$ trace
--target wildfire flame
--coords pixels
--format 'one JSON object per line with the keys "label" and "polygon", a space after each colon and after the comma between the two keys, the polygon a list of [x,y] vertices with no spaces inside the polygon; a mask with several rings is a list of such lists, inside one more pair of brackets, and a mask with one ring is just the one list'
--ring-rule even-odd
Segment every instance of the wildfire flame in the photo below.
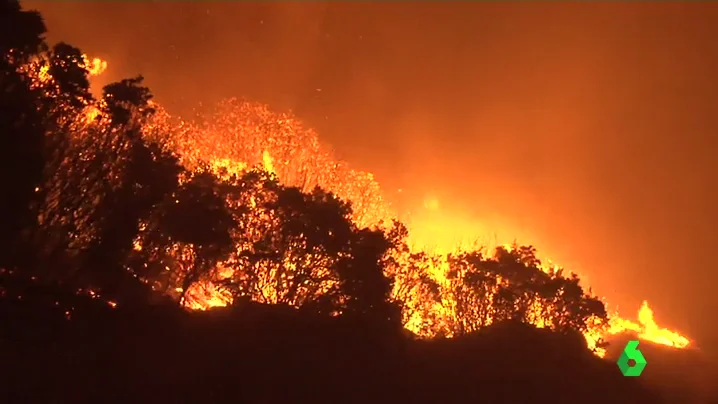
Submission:
{"label": "wildfire flame", "polygon": [[101,74],[106,70],[108,65],[107,62],[99,58],[94,58],[90,59],[87,55],[83,55],[83,64],[87,71],[90,76],[97,76]]}
{"label": "wildfire flame", "polygon": [[690,340],[677,332],[661,327],[656,323],[653,312],[648,303],[644,300],[638,312],[638,323],[615,316],[611,318],[610,327],[608,331],[611,334],[617,334],[629,331],[637,333],[638,338],[658,344],[668,346],[679,348],[685,348],[690,344]]}
{"label": "wildfire flame", "polygon": [[[188,123],[170,115],[157,104],[153,121],[144,126],[145,136],[165,145],[178,154],[186,168],[192,169],[206,162],[218,175],[239,174],[254,166],[260,166],[272,173],[284,184],[299,187],[307,191],[318,185],[353,204],[353,220],[360,226],[382,226],[390,224],[398,215],[384,197],[380,186],[370,173],[355,170],[334,158],[329,150],[320,143],[318,135],[291,115],[272,112],[264,105],[232,99],[219,103],[216,114],[206,117],[202,124]],[[429,256],[426,272],[442,287],[448,282],[447,273],[450,253],[475,248],[477,240],[455,239],[456,228],[466,228],[472,224],[444,212],[437,198],[430,197],[423,204],[429,215],[402,218],[410,231],[413,252],[423,252]],[[598,341],[606,336],[629,332],[635,333],[643,340],[678,348],[685,348],[691,342],[678,332],[662,328],[657,324],[648,303],[644,302],[639,311],[637,322],[622,318],[616,313],[611,315],[608,329],[589,328],[584,335],[589,345],[600,357],[606,352],[596,346]],[[451,322],[453,302],[449,301],[428,305],[418,293],[408,297],[407,307],[423,308],[405,320],[405,328],[420,335],[430,337],[440,332],[450,336],[444,325]],[[232,298],[207,281],[193,285],[186,293],[186,306],[194,311],[229,304]],[[78,118],[79,128],[100,124],[101,112],[97,107],[88,106],[83,117]],[[83,56],[83,64],[90,75],[101,74],[107,67],[107,62]],[[168,253],[181,259],[193,253],[184,246],[175,244]],[[35,77],[41,82],[49,80],[46,69],[40,68]],[[537,307],[533,322],[538,327],[546,326]],[[426,331],[427,312],[435,319],[435,325]],[[225,274],[232,270],[219,265],[218,274]],[[137,240],[134,248],[139,251],[143,249],[142,240]],[[402,279],[397,279],[395,294],[401,287]],[[547,267],[546,272],[556,268]]]}

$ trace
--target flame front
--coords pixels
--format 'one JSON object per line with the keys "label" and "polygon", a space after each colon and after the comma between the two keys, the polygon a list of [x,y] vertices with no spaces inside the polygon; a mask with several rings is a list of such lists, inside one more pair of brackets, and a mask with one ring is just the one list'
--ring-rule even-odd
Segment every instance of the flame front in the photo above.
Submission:
{"label": "flame front", "polygon": [[[192,124],[171,116],[158,105],[153,120],[144,126],[144,136],[168,147],[179,155],[184,166],[192,170],[206,163],[218,176],[244,173],[248,168],[258,166],[277,177],[284,184],[310,190],[319,186],[352,203],[354,223],[363,227],[387,227],[400,216],[386,200],[378,183],[370,173],[355,170],[334,158],[329,150],[320,143],[317,134],[291,115],[274,113],[265,105],[232,99],[220,102],[214,115],[206,117],[202,124]],[[476,250],[478,240],[456,237],[457,230],[471,227],[474,232],[478,226],[443,211],[438,199],[430,196],[423,204],[426,211],[402,218],[409,230],[412,251],[394,252],[397,264],[392,270],[395,277],[394,297],[403,301],[405,308],[404,327],[420,336],[452,335],[457,323],[458,302],[452,298],[452,258],[458,253]],[[608,328],[589,326],[584,335],[589,345],[600,356],[606,352],[596,345],[604,337],[625,332],[634,332],[643,340],[678,348],[685,348],[690,341],[679,333],[657,326],[648,303],[644,302],[640,309],[637,322],[625,319],[616,314],[611,315]],[[185,294],[185,306],[191,309],[202,310],[231,303],[231,297],[215,285],[214,280],[204,280],[185,290],[177,288],[172,292]],[[89,105],[73,125],[78,139],[89,139],[85,135],[104,123],[101,110],[95,105]],[[534,302],[526,316],[529,322],[539,327],[550,327],[549,313],[558,309],[547,303]],[[427,291],[406,286],[417,276],[429,276],[442,292],[440,301],[435,302],[425,299]],[[173,265],[181,267],[195,252],[186,245],[176,243],[169,248],[156,253],[171,256]],[[107,68],[107,62],[83,57],[83,65],[90,75],[100,74]],[[38,65],[35,75],[38,85],[48,85],[47,65]],[[214,270],[218,279],[232,274],[232,262],[223,262]],[[276,289],[267,288],[261,291],[262,301],[275,302],[278,298]],[[53,203],[61,189],[48,191],[48,211],[52,210]],[[254,223],[261,227],[267,218],[258,212]],[[489,300],[497,291],[489,287],[481,298]],[[135,241],[135,250],[142,251],[145,247],[141,236]],[[483,326],[489,325],[492,319],[490,310],[484,314]],[[560,269],[549,264],[543,270],[547,273],[555,273]],[[409,265],[420,266],[420,271],[406,271]],[[258,271],[271,272],[271,268],[258,268]],[[255,206],[255,201],[244,201],[250,206]],[[40,220],[50,220],[49,212]],[[77,242],[82,243],[82,235],[77,235]],[[420,261],[415,258],[416,254],[423,254]]]}
{"label": "flame front", "polygon": [[611,319],[609,331],[610,334],[617,334],[629,331],[636,333],[640,339],[662,345],[680,348],[686,348],[690,343],[689,339],[679,333],[659,326],[655,320],[653,311],[649,306],[648,302],[644,301],[639,309],[637,322],[630,321],[616,316]]}

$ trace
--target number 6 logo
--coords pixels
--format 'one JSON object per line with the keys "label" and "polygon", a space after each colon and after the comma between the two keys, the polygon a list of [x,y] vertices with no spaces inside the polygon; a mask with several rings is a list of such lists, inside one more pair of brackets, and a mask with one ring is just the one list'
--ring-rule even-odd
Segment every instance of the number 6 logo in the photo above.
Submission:
{"label": "number 6 logo", "polygon": [[[627,344],[617,362],[617,364],[623,375],[629,377],[636,377],[641,375],[646,366],[647,362],[641,351],[637,349],[639,342],[638,340],[630,340]],[[628,363],[632,360],[633,364]]]}

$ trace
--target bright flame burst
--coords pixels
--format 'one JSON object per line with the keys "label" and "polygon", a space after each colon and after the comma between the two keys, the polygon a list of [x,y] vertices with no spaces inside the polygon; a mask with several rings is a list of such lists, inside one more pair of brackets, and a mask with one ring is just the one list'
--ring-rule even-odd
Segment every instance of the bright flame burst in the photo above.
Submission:
{"label": "bright flame burst", "polygon": [[[284,184],[307,190],[319,186],[352,203],[354,220],[357,225],[370,227],[390,225],[397,214],[383,196],[379,185],[370,173],[354,170],[334,158],[329,150],[319,142],[318,135],[291,115],[272,112],[264,105],[232,99],[220,102],[214,115],[208,116],[199,124],[188,123],[171,116],[158,106],[152,122],[145,127],[145,135],[164,144],[179,155],[182,163],[190,170],[206,163],[219,175],[241,174],[250,167],[259,166],[272,173]],[[462,219],[443,212],[437,198],[428,198],[423,205],[430,214],[420,218],[403,218],[408,227],[413,252],[424,252],[428,257],[425,271],[441,288],[448,284],[447,273],[452,252],[475,250],[475,241],[454,238],[458,227],[465,228],[469,225]],[[605,355],[605,350],[596,347],[597,342],[609,335],[632,332],[644,340],[672,347],[685,348],[690,340],[676,332],[659,327],[647,302],[644,302],[638,313],[638,322],[625,319],[614,313],[610,315],[608,328],[591,328],[583,334],[589,344],[599,356]],[[437,334],[452,335],[445,327],[452,322],[454,302],[444,300],[428,306],[418,293],[402,296],[407,307],[424,308],[405,318],[404,324],[407,329],[419,335],[429,337]],[[193,286],[186,292],[188,308],[198,310],[227,305],[231,298],[208,281]],[[83,57],[84,65],[91,75],[99,74],[107,68],[107,62]],[[101,124],[100,111],[89,105],[81,122],[85,125]],[[176,245],[168,253],[178,257],[192,254],[186,246]],[[530,321],[538,327],[547,327],[547,320],[536,314]],[[396,277],[394,294],[397,295],[403,286],[401,276]],[[42,81],[47,80],[47,70],[40,69],[36,76]],[[543,313],[552,309],[535,307],[536,313]],[[219,274],[231,271],[220,264]],[[144,248],[139,240],[135,244],[136,251]],[[430,320],[434,325],[427,330],[426,325]],[[549,272],[557,268],[544,268]],[[405,258],[399,255],[398,262]]]}

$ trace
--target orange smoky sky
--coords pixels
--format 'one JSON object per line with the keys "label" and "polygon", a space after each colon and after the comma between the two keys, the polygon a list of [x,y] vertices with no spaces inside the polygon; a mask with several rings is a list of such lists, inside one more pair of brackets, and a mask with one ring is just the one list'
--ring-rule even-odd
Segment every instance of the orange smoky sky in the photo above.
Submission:
{"label": "orange smoky sky", "polygon": [[630,316],[644,299],[651,301],[660,322],[704,341],[718,340],[718,327],[705,320],[718,310],[716,283],[718,172],[718,4],[521,3],[328,3],[86,2],[80,3],[26,2],[45,16],[51,41],[66,41],[109,61],[108,80],[142,73],[159,101],[174,113],[189,116],[199,104],[208,105],[224,97],[238,96],[264,102],[279,111],[291,109],[352,165],[372,172],[401,209],[426,209],[444,212],[444,229],[476,223],[477,228],[534,244],[550,258],[582,274],[595,291]]}

